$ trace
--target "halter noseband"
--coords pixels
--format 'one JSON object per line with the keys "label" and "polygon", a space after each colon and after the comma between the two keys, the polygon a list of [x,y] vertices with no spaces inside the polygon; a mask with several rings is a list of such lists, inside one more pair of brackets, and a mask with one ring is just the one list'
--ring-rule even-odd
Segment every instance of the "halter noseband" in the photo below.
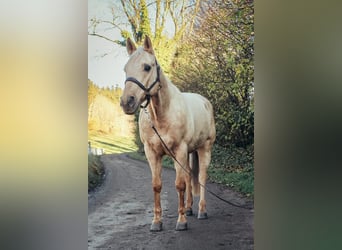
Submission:
{"label": "halter noseband", "polygon": [[132,82],[138,85],[145,93],[145,98],[147,101],[147,103],[143,106],[141,105],[142,108],[146,108],[150,102],[151,94],[149,93],[151,90],[156,84],[156,83],[160,82],[160,67],[156,60],[157,72],[157,76],[154,82],[147,88],[141,82],[135,78],[134,77],[130,77],[126,78],[125,83],[125,85],[127,81],[128,81]]}

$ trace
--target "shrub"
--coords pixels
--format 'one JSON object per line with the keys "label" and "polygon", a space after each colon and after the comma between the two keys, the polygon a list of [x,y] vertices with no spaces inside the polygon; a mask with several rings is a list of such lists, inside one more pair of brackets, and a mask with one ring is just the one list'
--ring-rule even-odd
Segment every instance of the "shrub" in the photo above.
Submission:
{"label": "shrub", "polygon": [[101,184],[103,180],[105,171],[104,168],[104,166],[101,160],[100,161],[100,156],[97,156],[92,154],[88,154],[88,192],[93,190]]}

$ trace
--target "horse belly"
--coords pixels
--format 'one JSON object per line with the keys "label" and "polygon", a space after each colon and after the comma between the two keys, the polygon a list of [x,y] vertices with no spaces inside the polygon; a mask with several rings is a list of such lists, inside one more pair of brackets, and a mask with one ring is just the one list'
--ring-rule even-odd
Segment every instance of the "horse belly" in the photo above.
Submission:
{"label": "horse belly", "polygon": [[192,152],[204,145],[205,143],[210,137],[208,133],[208,131],[202,130],[197,130],[193,136],[191,136],[191,140],[189,140],[188,145],[188,151],[191,152]]}
{"label": "horse belly", "polygon": [[215,127],[213,115],[213,111],[212,106],[208,100],[201,96],[197,94],[187,94],[185,96],[188,104],[190,117],[189,124],[190,129],[188,129],[190,133],[187,137],[189,138],[188,147],[189,145],[189,151],[191,152],[197,149],[202,146],[209,140],[213,142],[215,138]]}

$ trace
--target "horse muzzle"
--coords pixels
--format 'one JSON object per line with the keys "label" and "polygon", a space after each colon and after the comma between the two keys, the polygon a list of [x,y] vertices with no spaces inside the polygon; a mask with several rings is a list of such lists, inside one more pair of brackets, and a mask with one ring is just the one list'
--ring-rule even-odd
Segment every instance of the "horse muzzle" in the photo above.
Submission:
{"label": "horse muzzle", "polygon": [[125,114],[129,114],[130,115],[135,113],[139,106],[139,102],[137,101],[136,97],[132,96],[127,96],[126,98],[122,96],[121,98],[120,96],[120,105],[122,108]]}

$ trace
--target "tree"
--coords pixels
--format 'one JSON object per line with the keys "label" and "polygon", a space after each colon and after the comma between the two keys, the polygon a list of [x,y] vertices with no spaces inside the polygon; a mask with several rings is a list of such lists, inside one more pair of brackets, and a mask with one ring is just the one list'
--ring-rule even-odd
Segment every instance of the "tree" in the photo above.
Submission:
{"label": "tree", "polygon": [[225,147],[231,145],[241,146],[245,147],[254,143],[254,111],[253,107],[254,71],[253,58],[254,60],[254,24],[253,19],[254,15],[253,6],[253,1],[238,1],[222,0],[224,1],[213,0],[205,8],[206,15],[202,16],[198,25],[193,35],[178,50],[172,65],[172,80],[184,90],[198,92],[208,97],[213,104],[215,111],[215,115],[217,134],[217,143]]}
{"label": "tree", "polygon": [[[186,34],[190,33],[193,29],[196,17],[200,9],[201,0],[181,0],[177,1],[167,0],[147,0],[120,0],[120,2],[113,5],[110,9],[112,18],[109,20],[105,20],[100,17],[92,17],[89,21],[88,35],[95,36],[113,43],[124,46],[128,37],[133,37],[136,43],[140,45],[145,35],[149,35],[154,45],[157,58],[165,73],[168,73],[170,65],[177,47]],[[121,35],[121,39],[115,39],[109,36],[105,30],[120,30]],[[170,21],[173,25],[172,30],[168,29],[167,23]]]}
{"label": "tree", "polygon": [[99,89],[89,78],[88,81],[88,109],[98,93]]}

